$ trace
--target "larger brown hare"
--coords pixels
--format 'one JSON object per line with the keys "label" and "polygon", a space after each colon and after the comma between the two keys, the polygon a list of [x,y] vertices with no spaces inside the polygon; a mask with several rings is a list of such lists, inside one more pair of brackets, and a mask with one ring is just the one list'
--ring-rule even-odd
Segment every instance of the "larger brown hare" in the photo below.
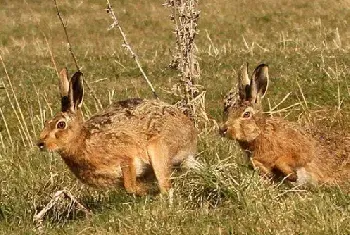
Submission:
{"label": "larger brown hare", "polygon": [[58,152],[70,169],[83,183],[97,187],[114,186],[119,182],[123,182],[126,191],[131,193],[142,194],[147,192],[146,188],[137,179],[153,169],[161,192],[167,192],[171,186],[170,178],[171,170],[173,166],[192,162],[196,152],[197,138],[196,130],[191,120],[175,107],[160,101],[135,98],[117,102],[84,122],[81,107],[83,97],[82,72],[76,72],[69,81],[67,72],[65,68],[60,74],[61,111],[50,120],[46,122],[38,143],[39,148]]}
{"label": "larger brown hare", "polygon": [[348,159],[343,156],[336,156],[325,146],[320,143],[294,123],[285,120],[281,118],[267,116],[263,111],[261,102],[266,92],[269,81],[268,70],[268,66],[264,64],[260,64],[254,71],[249,79],[247,65],[242,65],[238,80],[238,94],[234,92],[228,98],[225,103],[225,115],[226,120],[220,130],[221,135],[237,140],[243,150],[245,150],[250,157],[253,167],[258,170],[264,175],[271,177],[282,176],[291,181],[319,183],[338,183],[346,180],[350,172],[349,169]]}

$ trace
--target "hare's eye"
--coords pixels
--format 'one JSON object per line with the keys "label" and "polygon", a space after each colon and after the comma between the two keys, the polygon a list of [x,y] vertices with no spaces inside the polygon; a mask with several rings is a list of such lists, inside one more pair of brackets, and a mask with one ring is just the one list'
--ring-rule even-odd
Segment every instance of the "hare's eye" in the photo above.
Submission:
{"label": "hare's eye", "polygon": [[57,129],[65,129],[66,127],[66,122],[62,121],[59,121],[56,126],[57,126]]}
{"label": "hare's eye", "polygon": [[251,112],[247,111],[243,113],[243,118],[250,118],[251,116]]}

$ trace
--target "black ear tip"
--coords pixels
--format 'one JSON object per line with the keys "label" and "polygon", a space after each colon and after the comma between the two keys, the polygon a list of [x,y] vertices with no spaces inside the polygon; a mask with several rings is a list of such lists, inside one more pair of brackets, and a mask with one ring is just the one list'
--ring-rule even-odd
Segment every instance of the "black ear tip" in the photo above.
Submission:
{"label": "black ear tip", "polygon": [[258,68],[267,67],[269,67],[269,65],[264,63],[260,63],[262,64],[258,65]]}
{"label": "black ear tip", "polygon": [[67,96],[63,96],[61,99],[61,111],[64,112],[65,112],[69,109],[70,105],[69,97]]}
{"label": "black ear tip", "polygon": [[73,76],[75,77],[79,77],[83,75],[83,73],[79,70],[76,72],[75,73]]}
{"label": "black ear tip", "polygon": [[255,69],[253,73],[254,75],[254,73],[262,71],[264,69],[268,69],[269,68],[268,64],[262,63],[263,64],[259,64]]}
{"label": "black ear tip", "polygon": [[72,77],[71,78],[71,82],[74,84],[83,82],[82,81],[82,77],[83,73],[81,71],[77,71],[77,73],[76,71]]}

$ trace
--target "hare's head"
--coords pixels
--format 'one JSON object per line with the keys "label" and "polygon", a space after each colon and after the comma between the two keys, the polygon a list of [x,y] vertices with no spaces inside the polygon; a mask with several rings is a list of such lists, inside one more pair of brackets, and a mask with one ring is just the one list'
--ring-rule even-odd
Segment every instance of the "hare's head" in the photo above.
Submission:
{"label": "hare's head", "polygon": [[225,101],[224,114],[225,112],[225,121],[220,130],[220,134],[229,138],[235,139],[239,141],[250,142],[254,140],[259,135],[261,131],[258,124],[261,120],[262,114],[262,108],[261,101],[266,92],[268,85],[268,66],[264,64],[260,64],[254,71],[250,80],[247,66],[246,64],[241,67],[238,79],[238,92],[231,93],[229,98],[230,102]]}
{"label": "hare's head", "polygon": [[70,80],[68,80],[68,74],[66,69],[63,69],[60,74],[60,87],[59,85],[61,96],[61,112],[57,113],[52,119],[45,122],[45,126],[40,135],[40,138],[37,145],[42,150],[46,149],[50,151],[59,151],[70,146],[71,144],[80,133],[83,123],[83,119],[81,111],[81,107],[83,96],[82,73],[79,71],[74,74]]}

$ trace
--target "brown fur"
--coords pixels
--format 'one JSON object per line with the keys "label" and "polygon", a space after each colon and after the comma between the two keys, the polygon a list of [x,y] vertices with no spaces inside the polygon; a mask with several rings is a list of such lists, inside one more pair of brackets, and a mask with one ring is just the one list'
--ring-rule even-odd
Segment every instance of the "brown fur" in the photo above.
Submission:
{"label": "brown fur", "polygon": [[329,130],[320,132],[321,127],[317,130],[312,131],[314,138],[317,142],[316,156],[313,161],[306,165],[305,171],[308,175],[306,176],[316,182],[331,184],[344,185],[350,186],[349,184],[350,174],[350,136],[346,133],[338,132],[340,131],[333,132]]}
{"label": "brown fur", "polygon": [[[135,98],[117,102],[84,122],[82,113],[79,107],[73,111],[69,110],[58,113],[54,118],[47,122],[40,136],[39,146],[59,153],[72,172],[84,183],[99,187],[114,186],[118,181],[122,180],[127,191],[133,193],[144,194],[147,190],[136,180],[151,170],[153,170],[158,181],[161,193],[169,190],[171,186],[170,179],[171,167],[180,164],[196,153],[196,144],[197,140],[196,131],[192,122],[176,108],[163,102],[155,100],[144,100]],[[61,120],[67,124],[66,129],[57,129],[57,123]]]}
{"label": "brown fur", "polygon": [[[252,78],[255,82],[247,83],[248,89],[244,91],[240,88],[241,81],[238,86],[239,96],[229,107],[225,106],[226,118],[225,123],[220,129],[220,133],[229,138],[237,140],[240,145],[248,154],[254,167],[267,176],[274,177],[281,175],[291,181],[319,183],[338,184],[342,183],[347,180],[350,174],[349,147],[341,149],[339,146],[340,141],[330,141],[323,137],[315,138],[295,124],[280,118],[269,117],[263,114],[261,106],[261,100],[266,90],[266,86],[258,87],[259,79],[268,79],[267,65],[260,65],[255,71]],[[343,138],[343,142],[350,143],[350,139]],[[266,66],[265,70],[260,69],[260,75],[258,68],[262,66]],[[259,84],[268,84],[266,80]],[[248,86],[255,86],[254,90]],[[243,72],[247,68],[242,68]],[[332,143],[337,143],[337,147]],[[250,97],[258,97],[253,99]],[[349,146],[345,144],[342,146]]]}
{"label": "brown fur", "polygon": [[[254,105],[247,103],[237,107],[228,108],[228,117],[222,129],[224,129],[227,137],[237,140],[241,147],[250,155],[253,166],[267,176],[273,176],[281,174],[292,181],[297,181],[297,169],[303,167],[312,160],[315,150],[315,145],[310,136],[301,130],[294,124],[286,121],[280,118],[266,117],[259,111],[254,109]],[[242,117],[246,110],[257,111],[249,118]]]}

